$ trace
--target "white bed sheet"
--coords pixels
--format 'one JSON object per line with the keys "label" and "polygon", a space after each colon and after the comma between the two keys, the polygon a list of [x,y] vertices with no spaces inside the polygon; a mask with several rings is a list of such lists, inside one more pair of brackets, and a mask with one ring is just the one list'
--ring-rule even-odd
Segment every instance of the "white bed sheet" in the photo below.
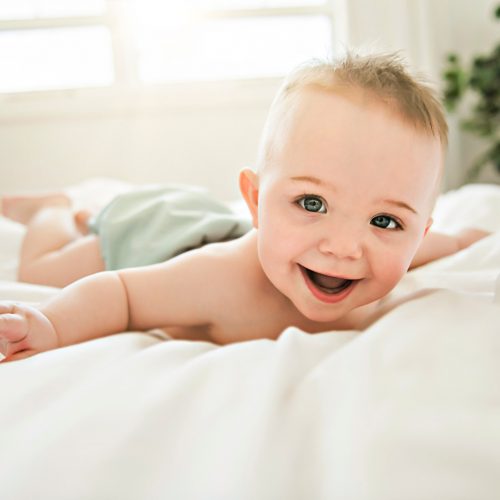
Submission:
{"label": "white bed sheet", "polygon": [[[449,232],[471,224],[496,232],[464,251],[409,273],[394,293],[438,286],[441,290],[397,308],[364,332],[327,332],[311,336],[291,327],[275,341],[259,340],[221,347],[202,342],[164,341],[152,334],[126,333],[45,353],[16,363],[0,364],[0,495],[2,499],[215,499],[287,499],[480,500],[500,497],[500,186],[472,185],[442,196],[435,211],[436,228]],[[14,299],[36,303],[53,295],[54,289],[13,282],[23,229],[0,217],[0,299]],[[109,181],[97,180],[70,190],[80,200],[98,186],[104,195],[123,186]]]}

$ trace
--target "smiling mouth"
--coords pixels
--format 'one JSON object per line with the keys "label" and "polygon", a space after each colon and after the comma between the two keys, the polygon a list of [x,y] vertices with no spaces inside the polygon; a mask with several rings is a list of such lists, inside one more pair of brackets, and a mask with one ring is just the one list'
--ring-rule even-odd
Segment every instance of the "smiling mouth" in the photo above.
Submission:
{"label": "smiling mouth", "polygon": [[300,265],[302,272],[306,275],[308,283],[321,292],[330,295],[336,295],[341,293],[359,281],[358,279],[350,279],[322,274],[301,266]]}

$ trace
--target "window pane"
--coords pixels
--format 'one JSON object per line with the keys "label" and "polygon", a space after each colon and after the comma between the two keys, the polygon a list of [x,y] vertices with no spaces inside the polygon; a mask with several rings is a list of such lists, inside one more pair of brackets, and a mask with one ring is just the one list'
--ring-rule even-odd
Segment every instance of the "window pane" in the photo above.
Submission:
{"label": "window pane", "polygon": [[106,4],[106,0],[0,0],[0,19],[27,19],[49,17],[60,17],[83,16],[101,15],[105,12]]}
{"label": "window pane", "polygon": [[331,24],[328,18],[321,16],[275,16],[271,17],[260,17],[207,20],[195,22],[191,19],[178,20],[169,26],[148,26],[148,30],[141,30],[138,34],[140,45],[138,49],[141,81],[152,83],[164,81],[203,80],[280,76],[289,71],[292,67],[308,58],[329,56],[331,49]]}
{"label": "window pane", "polygon": [[111,41],[108,30],[103,27],[79,27],[77,28],[42,29],[0,32],[0,92],[6,92],[110,85],[113,81],[113,70]]}

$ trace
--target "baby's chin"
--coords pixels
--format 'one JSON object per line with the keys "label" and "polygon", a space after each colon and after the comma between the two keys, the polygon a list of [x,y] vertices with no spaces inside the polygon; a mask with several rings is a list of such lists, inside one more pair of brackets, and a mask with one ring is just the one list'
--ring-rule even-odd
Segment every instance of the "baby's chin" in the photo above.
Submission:
{"label": "baby's chin", "polygon": [[368,300],[362,302],[339,304],[318,304],[317,306],[307,307],[303,305],[295,304],[296,309],[309,321],[317,324],[317,331],[340,330],[356,330],[361,328],[365,323],[367,318],[372,316],[379,306],[380,298]]}
{"label": "baby's chin", "polygon": [[342,325],[347,322],[354,308],[352,307],[344,307],[319,305],[319,307],[305,307],[300,305],[296,305],[296,309],[301,313],[304,318],[310,322],[317,323],[319,328],[324,328],[325,331],[337,328],[341,329],[345,328]]}

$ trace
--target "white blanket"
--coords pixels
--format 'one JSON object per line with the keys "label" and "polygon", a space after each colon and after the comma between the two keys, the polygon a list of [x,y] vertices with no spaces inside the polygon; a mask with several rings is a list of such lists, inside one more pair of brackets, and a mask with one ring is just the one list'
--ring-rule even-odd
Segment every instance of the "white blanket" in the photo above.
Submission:
{"label": "white blanket", "polygon": [[[500,263],[500,187],[476,185],[441,196],[435,212],[436,228],[453,231],[470,224],[497,232],[464,251],[409,273],[398,287],[396,293],[437,286],[441,290],[397,308],[364,332],[327,332],[310,336],[291,327],[277,341],[259,340],[221,347],[201,342],[165,341],[151,334],[125,333],[45,353],[19,362],[0,365],[0,498],[7,500],[131,499],[220,500],[270,499],[491,500],[500,497]],[[23,229],[0,217],[0,298],[38,302],[51,296],[56,290],[13,282]]]}

